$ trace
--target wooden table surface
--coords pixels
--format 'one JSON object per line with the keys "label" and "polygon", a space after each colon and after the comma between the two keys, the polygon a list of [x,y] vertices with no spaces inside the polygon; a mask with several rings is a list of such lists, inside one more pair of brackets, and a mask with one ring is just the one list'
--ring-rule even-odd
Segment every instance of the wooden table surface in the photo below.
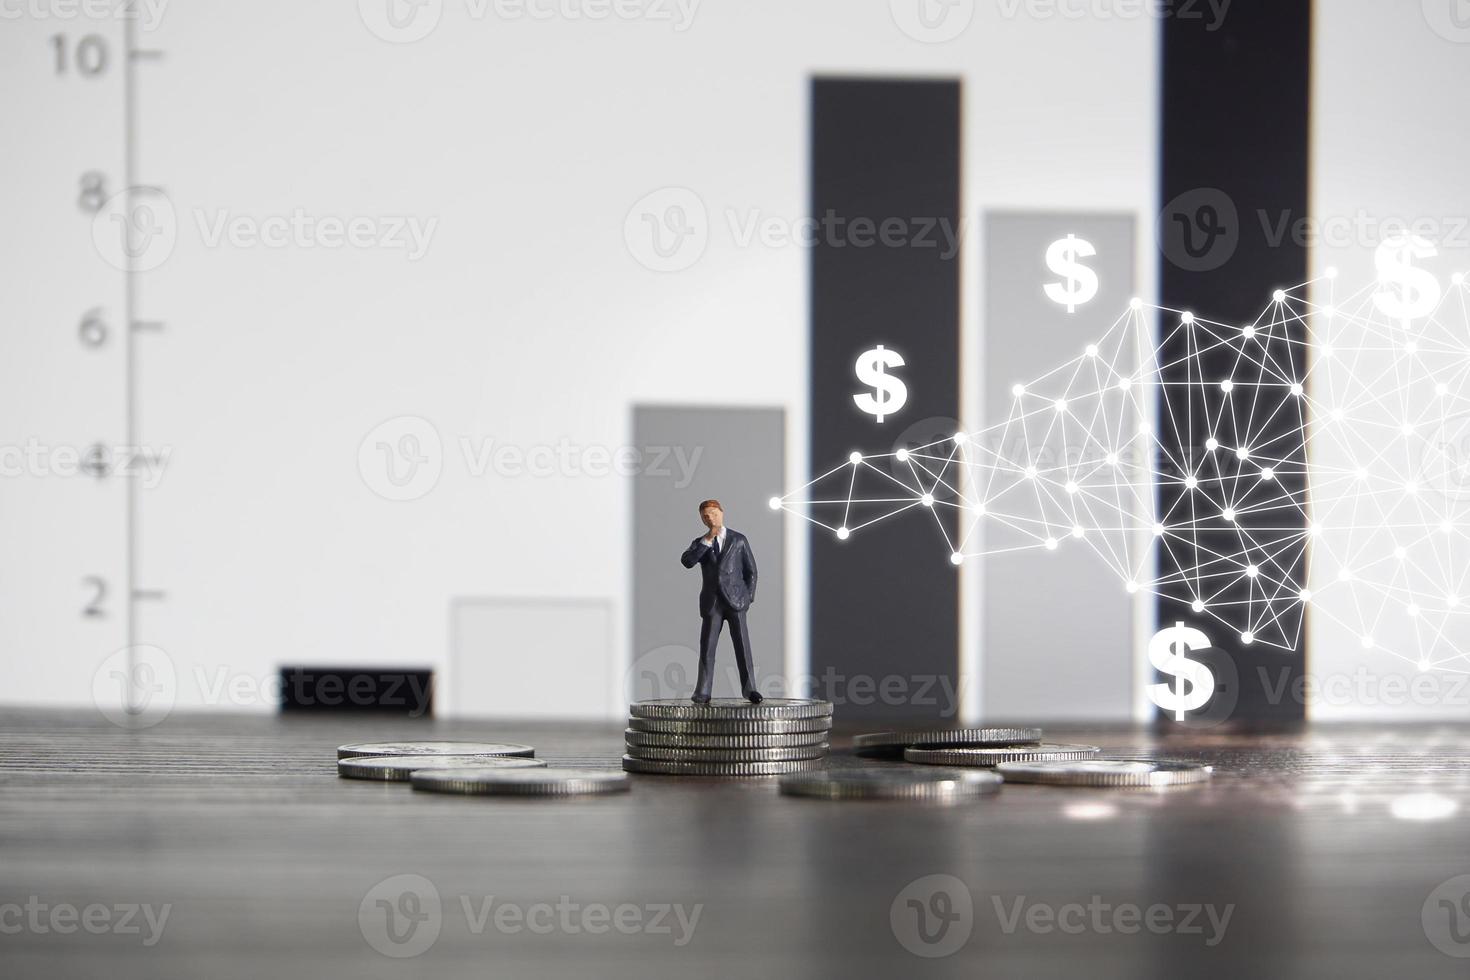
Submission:
{"label": "wooden table surface", "polygon": [[[122,731],[91,713],[12,709],[0,713],[0,974],[7,978],[458,977],[1292,977],[1465,977],[1470,965],[1431,944],[1423,919],[1431,891],[1470,869],[1470,726],[1318,727],[1298,734],[1157,736],[1136,728],[1048,729],[1049,739],[1094,742],[1110,753],[1207,760],[1220,770],[1212,785],[1171,791],[1085,790],[1008,785],[995,797],[959,806],[820,801],[779,796],[775,779],[723,780],[636,776],[631,794],[579,800],[507,800],[443,796],[336,777],[334,748],[344,741],[466,736],[529,741],[544,760],[616,768],[622,726],[177,714],[147,731]],[[371,946],[358,911],[381,881],[400,874],[425,878],[439,897],[438,938],[418,956],[388,957]],[[900,941],[890,914],[916,916],[898,896],[916,878],[950,874],[971,897],[972,920],[950,922],[960,948],[942,959],[916,956]],[[61,933],[49,925],[49,909],[92,905],[170,907],[154,944],[142,933]],[[1122,934],[1109,912],[1127,904],[1168,907],[1179,923],[1193,906],[1233,907],[1222,938],[1208,946],[1212,931]],[[628,906],[649,924],[661,906],[700,910],[691,930],[590,933],[576,924],[587,908]],[[570,911],[538,932],[495,914],[559,902]],[[1070,932],[1046,928],[1045,911],[1075,903],[1105,910]],[[852,757],[840,736],[828,765],[885,765]],[[1459,921],[1470,956],[1470,899]],[[39,923],[21,918],[43,905]]]}

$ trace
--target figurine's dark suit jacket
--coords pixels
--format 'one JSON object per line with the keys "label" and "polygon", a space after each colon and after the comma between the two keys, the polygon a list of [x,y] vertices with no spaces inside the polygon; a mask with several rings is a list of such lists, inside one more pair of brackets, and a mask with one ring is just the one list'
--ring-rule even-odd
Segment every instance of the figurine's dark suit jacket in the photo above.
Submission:
{"label": "figurine's dark suit jacket", "polygon": [[685,568],[701,567],[702,587],[699,597],[699,609],[702,620],[699,667],[695,694],[708,698],[712,688],[714,659],[720,633],[724,624],[729,623],[743,695],[753,690],[753,669],[745,612],[756,597],[757,567],[748,539],[739,532],[726,528],[725,541],[717,556],[715,547],[705,543],[702,536],[695,539],[680,558]]}

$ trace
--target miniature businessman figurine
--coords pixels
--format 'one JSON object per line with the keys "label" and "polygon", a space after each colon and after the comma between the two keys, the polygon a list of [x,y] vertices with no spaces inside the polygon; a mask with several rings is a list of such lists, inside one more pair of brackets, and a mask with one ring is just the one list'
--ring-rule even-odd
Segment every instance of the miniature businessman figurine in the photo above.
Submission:
{"label": "miniature businessman figurine", "polygon": [[696,689],[691,699],[696,705],[710,702],[716,650],[723,625],[729,623],[743,695],[752,703],[760,703],[764,698],[755,688],[746,612],[756,595],[757,567],[749,542],[744,535],[724,526],[724,513],[719,501],[711,499],[699,503],[699,514],[709,533],[695,539],[680,559],[685,568],[701,567],[702,587],[699,597],[699,609],[702,620],[699,663]]}

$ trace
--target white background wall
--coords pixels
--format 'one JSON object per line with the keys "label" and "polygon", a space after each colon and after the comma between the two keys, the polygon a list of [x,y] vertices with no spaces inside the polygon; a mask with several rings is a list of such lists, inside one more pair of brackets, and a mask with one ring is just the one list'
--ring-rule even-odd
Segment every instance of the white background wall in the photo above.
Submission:
{"label": "white background wall", "polygon": [[[964,356],[977,356],[982,304],[978,216],[986,207],[1137,211],[1142,293],[1152,295],[1151,227],[1156,179],[1156,24],[1152,20],[1040,17],[979,3],[963,33],[928,44],[901,31],[887,4],[829,0],[704,0],[685,31],[666,21],[474,18],[463,0],[445,0],[438,27],[417,43],[388,44],[368,30],[354,5],[174,0],[139,42],[166,55],[138,66],[138,182],[161,184],[178,216],[178,242],[165,263],[142,276],[138,315],[167,325],[137,339],[141,440],[172,453],[161,484],[140,493],[139,585],[168,595],[143,607],[139,638],[164,649],[178,669],[180,704],[220,703],[208,687],[220,677],[263,679],[284,662],[444,665],[452,596],[611,597],[618,661],[627,661],[628,484],[617,477],[471,475],[458,442],[616,448],[627,441],[633,401],[784,405],[790,419],[789,486],[805,481],[807,257],[801,248],[737,244],[728,216],[796,221],[807,205],[808,82],[813,73],[932,75],[964,79],[964,210],[974,223],[964,263]],[[99,259],[74,199],[81,171],[99,169],[121,186],[122,72],[89,81],[54,75],[51,34],[102,33],[119,53],[122,27],[23,17],[2,25],[0,60],[11,97],[0,106],[7,146],[0,192],[4,210],[0,446],[122,443],[122,275]],[[8,702],[86,703],[95,666],[122,645],[123,497],[119,483],[32,474],[0,480],[0,636]],[[409,262],[400,249],[208,246],[198,222],[292,214],[297,208],[316,218],[403,215],[437,223],[424,258]],[[358,473],[358,445],[382,421],[406,414],[430,420],[444,441],[443,474],[433,491],[413,502],[387,502]],[[624,243],[624,216],[647,193],[670,186],[694,190],[711,215],[708,249],[688,270],[661,274],[642,267]],[[792,535],[789,649],[804,649],[801,535]],[[114,336],[95,352],[77,343],[76,321],[97,305],[112,319]],[[83,577],[97,573],[114,584],[107,618],[82,618]],[[977,583],[968,579],[964,663],[977,665]],[[670,541],[688,540],[688,514],[670,515]],[[979,425],[975,385],[966,388],[965,421]],[[593,546],[569,561],[564,543],[579,534]],[[265,708],[260,698],[225,698],[223,704]]]}

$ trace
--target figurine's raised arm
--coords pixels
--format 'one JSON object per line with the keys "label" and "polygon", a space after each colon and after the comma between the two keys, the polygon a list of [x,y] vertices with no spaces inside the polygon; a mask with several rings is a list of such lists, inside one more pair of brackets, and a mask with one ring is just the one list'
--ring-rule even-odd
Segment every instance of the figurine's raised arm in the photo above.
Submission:
{"label": "figurine's raised arm", "polygon": [[697,537],[681,556],[681,564],[686,568],[693,568],[698,564],[709,547],[702,537]]}

